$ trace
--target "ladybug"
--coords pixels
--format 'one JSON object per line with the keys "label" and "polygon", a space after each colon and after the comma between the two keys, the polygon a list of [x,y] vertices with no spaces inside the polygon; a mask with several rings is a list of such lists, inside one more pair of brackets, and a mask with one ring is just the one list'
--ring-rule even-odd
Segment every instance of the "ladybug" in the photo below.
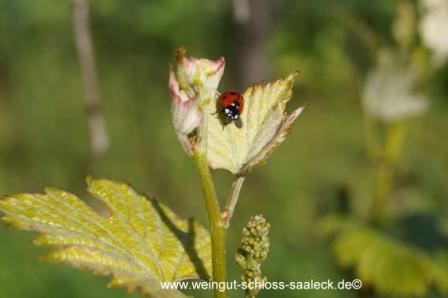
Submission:
{"label": "ladybug", "polygon": [[226,125],[232,122],[240,121],[240,117],[244,107],[244,99],[241,93],[234,91],[226,91],[218,98],[218,105],[217,112],[221,112],[225,121],[224,125]]}

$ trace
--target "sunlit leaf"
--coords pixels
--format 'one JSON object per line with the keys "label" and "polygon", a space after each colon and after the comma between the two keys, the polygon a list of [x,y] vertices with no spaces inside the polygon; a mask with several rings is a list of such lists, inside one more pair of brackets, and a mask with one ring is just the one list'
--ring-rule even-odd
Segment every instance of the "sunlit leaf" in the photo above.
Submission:
{"label": "sunlit leaf", "polygon": [[424,253],[417,249],[399,242],[387,236],[369,229],[362,228],[345,231],[338,236],[333,244],[336,255],[342,266],[354,266],[357,274],[364,283],[373,285],[379,291],[399,294],[404,295],[421,295],[426,293],[428,284],[432,277],[431,266],[431,261]]}
{"label": "sunlit leaf", "polygon": [[181,292],[161,290],[159,281],[175,281],[200,278],[208,279],[211,265],[210,239],[207,231],[193,220],[182,220],[168,208],[154,199],[149,199],[136,193],[129,185],[112,181],[88,179],[88,192],[105,204],[110,214],[109,216],[101,216],[74,195],[57,189],[47,188],[43,194],[19,194],[7,197],[0,201],[0,211],[4,212],[3,220],[18,228],[36,231],[42,234],[33,243],[40,245],[50,245],[58,247],[43,258],[47,260],[66,263],[72,266],[91,270],[98,274],[113,276],[110,286],[125,286],[129,289],[139,288],[145,293],[160,297],[185,297]]}
{"label": "sunlit leaf", "polygon": [[424,296],[433,284],[437,285],[439,290],[446,293],[448,289],[448,260],[447,253],[441,253],[436,257],[424,250],[395,238],[391,235],[363,224],[352,219],[344,219],[333,216],[327,216],[319,223],[319,231],[326,236],[333,236],[332,246],[336,257],[341,266],[354,269],[356,276],[361,279],[364,285],[369,285],[379,292],[392,294]]}
{"label": "sunlit leaf", "polygon": [[446,251],[439,251],[436,253],[435,260],[436,260],[435,265],[433,269],[435,273],[434,276],[435,276],[435,280],[437,287],[440,291],[444,293],[448,293],[448,251],[444,250]]}
{"label": "sunlit leaf", "polygon": [[[292,95],[292,86],[297,73],[293,73],[284,79],[259,84],[251,86],[243,93],[244,103],[244,109],[241,116],[241,127],[232,123],[225,126],[221,118],[212,113],[208,114],[208,159],[211,167],[226,169],[235,174],[245,174],[258,164],[263,163],[278,145],[283,142],[294,121],[302,111],[303,107],[296,109],[289,117],[285,112],[285,108]],[[210,112],[216,110],[216,102],[211,102]]]}

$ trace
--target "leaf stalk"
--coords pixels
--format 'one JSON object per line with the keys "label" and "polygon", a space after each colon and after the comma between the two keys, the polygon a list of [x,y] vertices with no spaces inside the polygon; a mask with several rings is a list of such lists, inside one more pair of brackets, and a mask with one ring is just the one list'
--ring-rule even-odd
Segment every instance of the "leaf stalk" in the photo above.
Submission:
{"label": "leaf stalk", "polygon": [[245,180],[245,176],[235,176],[234,180],[233,180],[230,192],[228,197],[227,200],[225,208],[221,214],[222,220],[223,220],[223,224],[225,228],[228,228],[229,224],[234,212],[236,205],[238,201],[240,192],[242,187]]}

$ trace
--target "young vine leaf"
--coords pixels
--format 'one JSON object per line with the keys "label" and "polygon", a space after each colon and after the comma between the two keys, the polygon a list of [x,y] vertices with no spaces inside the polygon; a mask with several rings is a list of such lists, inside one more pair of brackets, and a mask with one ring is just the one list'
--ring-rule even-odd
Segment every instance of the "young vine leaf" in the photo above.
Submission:
{"label": "young vine leaf", "polygon": [[[297,107],[289,116],[285,111],[287,102],[291,99],[293,83],[299,73],[294,73],[285,78],[250,86],[243,94],[245,108],[241,116],[242,128],[230,124],[224,127],[220,119],[212,114],[208,115],[208,164],[213,168],[225,169],[237,175],[246,175],[259,164],[263,164],[274,150],[284,141],[294,122],[305,107]],[[210,110],[216,110],[216,103],[212,102]]]}
{"label": "young vine leaf", "polygon": [[167,207],[157,201],[138,194],[128,184],[105,180],[96,180],[87,178],[88,192],[107,206],[109,216],[101,216],[73,194],[52,188],[46,188],[44,194],[20,194],[9,196],[0,201],[0,210],[4,213],[3,220],[17,228],[42,233],[33,242],[38,245],[50,245],[58,248],[42,258],[47,260],[65,263],[78,268],[87,269],[102,275],[113,275],[109,286],[124,286],[131,290],[138,288],[144,293],[156,297],[186,297],[179,291],[161,289],[160,281],[176,281],[201,278],[210,279],[211,258],[210,239],[208,231],[193,220],[182,220]]}

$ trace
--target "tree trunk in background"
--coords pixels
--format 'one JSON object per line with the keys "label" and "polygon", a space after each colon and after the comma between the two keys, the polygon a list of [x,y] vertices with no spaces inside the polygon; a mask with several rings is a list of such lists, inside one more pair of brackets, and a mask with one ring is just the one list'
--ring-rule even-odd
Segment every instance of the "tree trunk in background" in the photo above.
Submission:
{"label": "tree trunk in background", "polygon": [[88,120],[92,154],[95,156],[103,155],[107,150],[109,145],[109,140],[104,118],[101,108],[101,103],[99,91],[97,75],[90,30],[89,13],[87,0],[72,0],[73,12],[73,19],[75,38],[83,83],[84,89],[84,96],[86,109]]}
{"label": "tree trunk in background", "polygon": [[239,37],[239,41],[235,48],[237,51],[239,70],[239,88],[243,90],[253,83],[271,79],[270,74],[271,68],[267,42],[270,38],[275,20],[275,9],[278,5],[277,0],[233,0],[234,18],[237,26]]}

